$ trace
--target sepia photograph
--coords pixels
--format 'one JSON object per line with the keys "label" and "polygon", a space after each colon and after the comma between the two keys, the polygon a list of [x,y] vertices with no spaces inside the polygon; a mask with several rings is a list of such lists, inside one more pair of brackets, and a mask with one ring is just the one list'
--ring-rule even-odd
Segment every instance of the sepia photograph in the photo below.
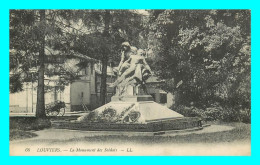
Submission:
{"label": "sepia photograph", "polygon": [[71,10],[37,9],[10,9],[9,14],[9,139],[10,156],[251,156],[251,10],[215,10],[131,9],[102,9]]}

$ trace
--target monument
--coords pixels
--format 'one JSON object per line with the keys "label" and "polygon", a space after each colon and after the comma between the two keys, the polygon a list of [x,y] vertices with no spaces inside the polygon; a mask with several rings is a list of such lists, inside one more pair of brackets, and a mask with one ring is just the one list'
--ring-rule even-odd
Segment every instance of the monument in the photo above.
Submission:
{"label": "monument", "polygon": [[144,57],[144,51],[131,46],[127,41],[122,44],[122,51],[120,64],[115,70],[118,77],[116,81],[108,86],[116,88],[116,93],[112,98],[110,102],[96,109],[85,115],[78,118],[74,124],[78,124],[79,127],[83,127],[87,130],[107,130],[130,131],[157,132],[171,130],[194,129],[200,129],[202,128],[200,119],[195,117],[193,118],[188,118],[168,108],[153,101],[153,97],[147,93],[145,82],[152,73],[152,72]]}

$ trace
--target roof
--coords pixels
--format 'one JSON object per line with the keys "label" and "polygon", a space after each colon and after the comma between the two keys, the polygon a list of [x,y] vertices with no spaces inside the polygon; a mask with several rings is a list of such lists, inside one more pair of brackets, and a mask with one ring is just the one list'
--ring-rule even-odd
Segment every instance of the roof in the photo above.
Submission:
{"label": "roof", "polygon": [[86,55],[81,54],[76,52],[72,52],[72,53],[68,55],[76,57],[83,59],[84,59],[91,62],[98,62],[98,60],[90,57]]}
{"label": "roof", "polygon": [[75,57],[86,60],[92,62],[97,62],[99,61],[86,55],[80,54],[82,53],[74,52],[73,50],[67,53],[59,51],[60,50],[54,50],[51,48],[47,46],[45,48],[45,55],[48,56],[60,56],[67,57],[65,56],[70,57]]}
{"label": "roof", "polygon": [[[66,57],[75,57],[86,60],[87,61],[94,62],[98,62],[98,60],[82,54],[77,52],[71,51],[68,53],[62,52],[58,50],[55,50],[47,46],[45,46],[45,54],[47,57],[47,58],[51,56],[53,57],[53,59],[57,57],[57,58]],[[10,55],[14,55],[18,52],[14,49],[9,49],[9,50]],[[25,54],[24,50],[19,52]]]}

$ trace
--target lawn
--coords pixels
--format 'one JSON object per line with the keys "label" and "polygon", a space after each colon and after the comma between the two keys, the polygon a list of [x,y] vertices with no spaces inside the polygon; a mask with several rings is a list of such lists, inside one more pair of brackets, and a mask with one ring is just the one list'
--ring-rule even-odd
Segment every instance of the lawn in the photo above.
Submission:
{"label": "lawn", "polygon": [[[196,134],[194,131],[189,134],[185,135],[178,135],[172,136],[167,134],[154,136],[136,136],[114,135],[103,135],[89,136],[81,137],[76,139],[72,138],[72,139],[63,140],[63,142],[67,142],[80,141],[86,141],[96,143],[102,142],[103,143],[140,143],[144,144],[161,143],[208,143],[231,142],[240,142],[251,143],[251,124],[240,123],[236,122],[229,123],[225,122],[211,122],[206,124],[222,125],[235,127],[233,130],[227,131],[210,133],[206,133]],[[22,124],[20,120],[19,121],[13,120],[10,124],[10,141],[20,139],[31,138],[37,136],[32,130],[41,130],[34,124],[36,123],[28,125],[28,123],[21,127]],[[41,127],[42,130],[45,127]],[[19,127],[16,126],[19,125]]]}
{"label": "lawn", "polygon": [[[183,135],[169,136],[167,134],[162,136],[132,136],[130,137],[122,135],[115,135],[99,136],[85,137],[81,139],[76,139],[78,140],[95,142],[110,143],[140,143],[145,144],[166,143],[209,143],[236,142],[240,142],[251,143],[251,124],[239,123],[233,123],[213,122],[209,123],[212,124],[216,124],[230,126],[234,127],[234,129],[233,130],[220,132],[210,133],[197,134],[193,133],[187,135]],[[73,141],[73,139],[72,139],[67,141]]]}
{"label": "lawn", "polygon": [[9,139],[10,141],[17,140],[25,139],[35,137],[38,135],[34,133],[29,131],[14,129],[10,129]]}
{"label": "lawn", "polygon": [[9,139],[10,141],[15,140],[30,138],[35,137],[38,135],[32,132],[34,130],[40,130],[45,128],[49,128],[51,124],[49,120],[41,120],[37,119],[34,117],[10,117],[9,134]]}

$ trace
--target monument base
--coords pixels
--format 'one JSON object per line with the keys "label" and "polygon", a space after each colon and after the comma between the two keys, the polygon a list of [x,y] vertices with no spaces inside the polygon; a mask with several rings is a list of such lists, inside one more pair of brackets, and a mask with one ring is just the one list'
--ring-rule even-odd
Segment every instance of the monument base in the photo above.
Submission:
{"label": "monument base", "polygon": [[113,96],[111,102],[104,105],[85,115],[80,117],[75,121],[70,123],[70,128],[75,126],[75,129],[80,128],[87,130],[118,131],[126,131],[149,132],[156,132],[170,130],[178,130],[198,128],[202,128],[201,119],[196,117],[192,118],[188,118],[164,106],[152,101],[152,96],[148,95],[138,95],[136,96],[129,96],[121,97]]}
{"label": "monument base", "polygon": [[84,130],[85,131],[117,131],[138,132],[154,132],[154,133],[158,132],[160,133],[168,131],[192,131],[204,129],[203,128],[201,121],[201,119],[196,117],[183,117],[181,118],[177,118],[162,120],[152,121],[145,123],[104,123],[94,122],[92,123],[75,121],[71,122],[66,121],[62,122],[61,121],[52,123],[52,127],[62,129]]}
{"label": "monument base", "polygon": [[152,96],[150,95],[137,95],[135,96],[123,96],[125,97],[119,96],[112,96],[111,100],[112,102],[115,101],[132,102],[136,102],[147,101],[152,101],[154,100]]}

